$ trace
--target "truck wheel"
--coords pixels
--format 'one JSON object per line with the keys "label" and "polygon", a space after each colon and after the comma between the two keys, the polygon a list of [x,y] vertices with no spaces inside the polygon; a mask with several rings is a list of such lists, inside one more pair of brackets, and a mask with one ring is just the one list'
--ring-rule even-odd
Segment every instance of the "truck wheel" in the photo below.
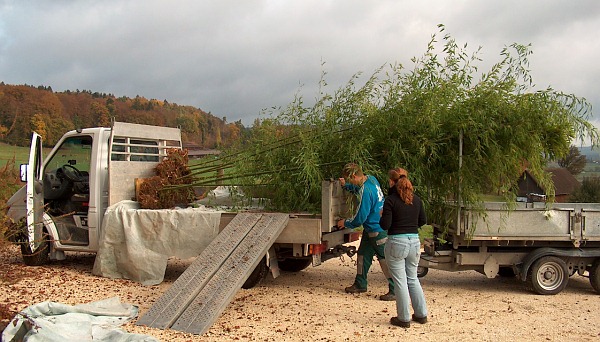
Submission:
{"label": "truck wheel", "polygon": [[29,266],[40,266],[48,263],[49,259],[49,250],[50,248],[48,234],[44,231],[42,234],[42,240],[39,246],[35,251],[31,251],[31,248],[28,242],[22,242],[20,245],[22,257],[25,264]]}
{"label": "truck wheel", "polygon": [[269,268],[266,263],[266,257],[264,257],[255,268],[242,286],[243,289],[249,289],[257,285],[265,278],[269,271]]}
{"label": "truck wheel", "polygon": [[568,274],[568,269],[565,262],[560,258],[552,256],[545,256],[535,261],[531,267],[528,273],[527,281],[533,291],[542,295],[553,295],[562,291],[567,285],[569,278]]}
{"label": "truck wheel", "polygon": [[278,263],[280,270],[288,272],[297,272],[301,271],[305,269],[312,264],[312,260],[310,259],[303,259],[287,258],[280,261],[278,261]]}
{"label": "truck wheel", "polygon": [[428,273],[428,267],[418,266],[417,269],[417,277],[420,278],[425,277]]}
{"label": "truck wheel", "polygon": [[590,282],[592,286],[597,293],[600,293],[600,258],[599,258],[594,261],[590,270],[589,271],[589,276]]}

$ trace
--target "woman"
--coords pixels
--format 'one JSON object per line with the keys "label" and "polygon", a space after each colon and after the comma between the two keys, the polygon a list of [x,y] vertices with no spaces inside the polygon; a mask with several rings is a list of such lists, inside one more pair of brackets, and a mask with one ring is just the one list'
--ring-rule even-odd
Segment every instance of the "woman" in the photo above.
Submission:
{"label": "woman", "polygon": [[410,309],[411,304],[414,311],[412,320],[422,324],[427,323],[427,309],[425,297],[417,275],[417,269],[420,256],[420,241],[417,229],[426,223],[426,218],[421,199],[413,191],[413,186],[409,180],[407,171],[401,168],[389,170],[389,180],[390,192],[384,203],[380,224],[383,229],[388,231],[388,239],[384,252],[395,287],[397,317],[392,317],[390,323],[397,326],[408,328],[411,320]]}

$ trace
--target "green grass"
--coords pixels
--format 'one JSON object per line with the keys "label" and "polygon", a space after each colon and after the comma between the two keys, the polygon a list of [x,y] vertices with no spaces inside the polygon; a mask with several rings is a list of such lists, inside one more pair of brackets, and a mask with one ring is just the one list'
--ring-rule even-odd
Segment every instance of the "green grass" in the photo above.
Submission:
{"label": "green grass", "polygon": [[[30,148],[26,147],[14,146],[3,143],[0,143],[0,167],[2,167],[10,161],[15,160],[14,164],[17,166],[21,164],[28,163],[29,154]],[[47,156],[51,149],[52,148],[43,148],[43,157]]]}
{"label": "green grass", "polygon": [[2,167],[10,161],[14,159],[15,161],[15,165],[23,164],[28,162],[29,154],[29,147],[12,146],[4,143],[0,143],[0,167]]}

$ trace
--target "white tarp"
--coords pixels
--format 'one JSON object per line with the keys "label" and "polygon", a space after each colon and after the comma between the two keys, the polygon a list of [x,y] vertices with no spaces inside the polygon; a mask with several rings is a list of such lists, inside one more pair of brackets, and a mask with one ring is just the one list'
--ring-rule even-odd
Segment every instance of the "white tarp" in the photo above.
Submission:
{"label": "white tarp", "polygon": [[74,306],[48,301],[29,306],[16,315],[2,333],[2,341],[9,342],[17,341],[40,342],[91,341],[122,342],[132,342],[136,341],[157,342],[158,340],[150,336],[125,332],[118,327],[138,316],[138,308],[130,304],[121,303],[118,297]]}
{"label": "white tarp", "polygon": [[107,208],[103,222],[99,248],[93,269],[93,274],[111,278],[124,278],[136,281],[146,285],[155,285],[162,283],[169,256],[185,259],[197,256],[202,252],[219,233],[220,211],[209,211],[204,208],[193,208],[154,210],[139,209],[139,203],[132,201],[123,201]]}

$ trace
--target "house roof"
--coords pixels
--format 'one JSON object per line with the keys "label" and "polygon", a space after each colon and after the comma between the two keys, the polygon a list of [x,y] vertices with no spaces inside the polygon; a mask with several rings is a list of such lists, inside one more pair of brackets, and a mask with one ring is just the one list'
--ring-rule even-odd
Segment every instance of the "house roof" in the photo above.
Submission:
{"label": "house roof", "polygon": [[552,180],[554,184],[555,188],[555,195],[571,194],[574,190],[580,187],[579,181],[565,168],[553,168],[549,169],[545,169],[552,174]]}
{"label": "house roof", "polygon": [[[546,168],[545,171],[551,174],[551,178],[555,188],[555,196],[565,195],[569,195],[574,192],[574,190],[580,187],[579,181],[565,168]],[[528,169],[525,169],[521,178],[520,192],[542,191],[544,193],[546,192],[543,186],[541,186],[535,176],[532,175]],[[531,185],[522,185],[526,184],[524,179],[529,179]],[[534,190],[536,186],[539,190]]]}

